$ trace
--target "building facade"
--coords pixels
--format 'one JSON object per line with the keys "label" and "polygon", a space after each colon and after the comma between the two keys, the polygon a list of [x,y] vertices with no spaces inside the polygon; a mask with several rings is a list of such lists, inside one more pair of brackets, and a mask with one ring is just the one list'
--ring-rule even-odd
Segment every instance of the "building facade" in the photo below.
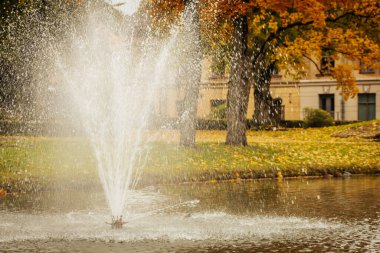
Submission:
{"label": "building facade", "polygon": [[[273,76],[270,90],[273,98],[281,98],[282,102],[283,113],[282,118],[285,120],[304,120],[304,108],[318,108],[328,111],[335,120],[354,121],[358,121],[380,119],[380,70],[376,69],[364,69],[358,70],[354,73],[359,92],[354,98],[349,98],[346,102],[342,96],[340,90],[337,90],[337,82],[329,75],[321,75],[316,66],[310,62],[307,67],[307,73],[304,79],[295,81],[286,77],[280,72]],[[203,69],[198,108],[198,118],[207,118],[214,107],[218,106],[226,102],[228,87],[227,89],[228,76],[222,76],[213,74],[211,70],[211,60],[204,59]],[[161,98],[167,98],[161,100],[159,106],[159,115],[173,118],[178,117],[179,106],[183,96],[183,92],[178,88],[166,90],[166,94],[161,94]],[[247,116],[249,119],[253,117],[254,108],[253,87],[250,94]],[[343,58],[336,65],[348,62]],[[322,59],[320,68],[326,68]]]}

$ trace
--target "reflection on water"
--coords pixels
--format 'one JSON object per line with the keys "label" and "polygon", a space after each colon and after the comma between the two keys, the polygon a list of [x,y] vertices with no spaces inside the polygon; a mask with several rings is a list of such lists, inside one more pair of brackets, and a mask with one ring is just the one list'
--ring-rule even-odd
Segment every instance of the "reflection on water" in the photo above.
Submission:
{"label": "reflection on water", "polygon": [[336,218],[341,221],[360,218],[365,218],[369,219],[378,218],[380,210],[380,177],[357,177],[349,179],[294,179],[282,181],[272,180],[274,181],[256,181],[241,183],[199,184],[194,184],[166,187],[165,192],[178,195],[179,197],[191,199],[193,198],[202,199],[199,209],[216,210],[226,210],[227,212],[242,215],[246,214],[255,215],[282,215],[287,216],[292,215],[306,217]]}
{"label": "reflection on water", "polygon": [[305,179],[278,181],[257,181],[238,183],[224,183],[190,184],[153,187],[133,193],[126,215],[128,222],[124,230],[111,230],[105,222],[110,219],[101,190],[61,190],[16,196],[12,195],[0,199],[0,252],[166,252],[247,252],[258,251],[289,252],[326,251],[357,252],[380,251],[380,177],[358,177],[349,179]]}

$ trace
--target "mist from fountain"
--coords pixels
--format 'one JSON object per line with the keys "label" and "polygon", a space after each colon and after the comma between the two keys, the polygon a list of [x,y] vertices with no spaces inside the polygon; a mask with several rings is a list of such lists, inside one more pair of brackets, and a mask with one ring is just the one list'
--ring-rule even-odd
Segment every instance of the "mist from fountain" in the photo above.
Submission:
{"label": "mist from fountain", "polygon": [[142,30],[139,23],[133,22],[124,23],[99,9],[89,6],[81,23],[72,34],[70,45],[59,49],[55,48],[55,62],[59,78],[67,89],[68,102],[74,107],[79,116],[85,132],[91,143],[97,162],[98,173],[113,217],[117,220],[122,216],[128,202],[129,193],[134,190],[138,182],[150,150],[144,141],[143,134],[155,112],[154,108],[157,103],[160,90],[175,81],[175,72],[171,69],[170,64],[174,58],[173,49],[179,46],[177,42],[178,32],[175,28],[167,40],[161,40],[149,35],[149,29]]}

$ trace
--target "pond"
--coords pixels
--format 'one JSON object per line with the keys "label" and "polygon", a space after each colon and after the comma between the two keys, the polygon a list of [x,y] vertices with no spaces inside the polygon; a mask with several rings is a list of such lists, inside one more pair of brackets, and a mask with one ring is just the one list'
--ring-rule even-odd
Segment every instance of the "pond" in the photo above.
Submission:
{"label": "pond", "polygon": [[370,177],[359,176],[346,179],[288,179],[283,181],[271,180],[239,182],[203,183],[159,186],[146,188],[131,194],[126,217],[128,222],[122,230],[112,230],[106,222],[111,220],[101,189],[94,186],[91,190],[87,187],[68,190],[63,188],[33,194],[9,195],[0,199],[0,252],[240,252],[357,252],[380,251],[380,177]]}

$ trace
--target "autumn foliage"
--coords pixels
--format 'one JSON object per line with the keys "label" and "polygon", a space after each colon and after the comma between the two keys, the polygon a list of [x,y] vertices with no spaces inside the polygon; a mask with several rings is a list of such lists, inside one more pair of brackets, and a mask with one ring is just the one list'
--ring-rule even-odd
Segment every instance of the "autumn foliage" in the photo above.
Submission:
{"label": "autumn foliage", "polygon": [[[345,99],[355,96],[359,92],[352,71],[358,69],[360,64],[370,67],[379,67],[380,51],[379,45],[380,7],[377,0],[337,0],[333,1],[321,0],[198,0],[200,8],[201,28],[200,33],[203,43],[204,51],[209,54],[217,61],[226,61],[230,67],[230,74],[227,116],[230,122],[227,133],[227,144],[236,145],[246,145],[245,128],[244,121],[246,117],[249,95],[252,83],[254,88],[255,109],[254,118],[257,122],[265,122],[272,124],[272,120],[267,120],[268,115],[274,115],[275,111],[269,91],[270,81],[275,68],[283,70],[285,74],[297,80],[305,77],[307,66],[311,61],[322,76],[330,76],[337,80],[339,89]],[[149,0],[148,9],[150,9],[152,23],[160,27],[164,27],[172,23],[189,0]],[[350,61],[342,65],[332,63],[338,61],[342,56]],[[327,61],[321,64],[322,57]],[[262,112],[269,112],[265,116]]]}
{"label": "autumn foliage", "polygon": [[[225,50],[226,46],[231,44],[233,29],[231,23],[234,19],[240,16],[248,16],[249,36],[248,45],[255,55],[256,49],[265,51],[268,55],[267,60],[273,61],[288,74],[296,78],[303,78],[306,61],[313,61],[318,66],[317,60],[321,58],[323,51],[328,50],[333,60],[337,60],[343,56],[351,61],[350,65],[341,66],[337,65],[332,69],[334,78],[338,79],[339,85],[346,98],[355,94],[357,90],[354,80],[349,78],[349,71],[357,69],[359,63],[364,64],[368,67],[379,67],[380,52],[379,43],[376,39],[376,34],[369,34],[371,30],[376,30],[380,25],[380,10],[378,0],[337,0],[333,1],[321,0],[216,0],[200,0],[201,4],[202,30],[202,37],[209,52],[214,53],[220,50]],[[181,12],[186,1],[180,0],[149,0],[152,20],[161,25],[171,23],[177,15]],[[345,76],[346,81],[342,82],[342,76]]]}

